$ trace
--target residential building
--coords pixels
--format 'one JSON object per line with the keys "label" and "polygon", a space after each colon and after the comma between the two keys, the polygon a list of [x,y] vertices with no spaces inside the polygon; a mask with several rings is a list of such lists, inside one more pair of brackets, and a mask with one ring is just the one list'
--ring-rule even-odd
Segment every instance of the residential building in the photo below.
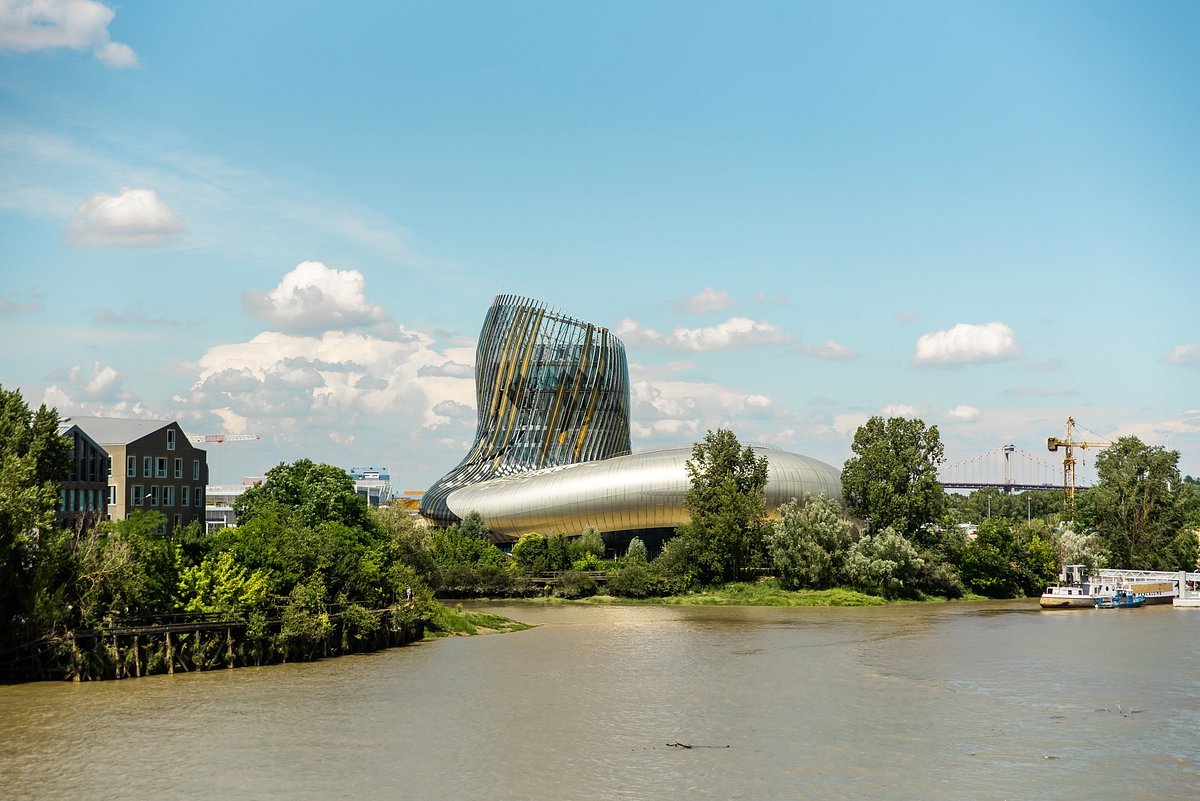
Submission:
{"label": "residential building", "polygon": [[63,527],[81,531],[108,517],[109,491],[108,473],[109,467],[109,455],[105,449],[77,425],[64,421],[59,424],[59,434],[71,437],[73,444],[68,478],[60,484],[60,502],[56,517],[58,524]]}
{"label": "residential building", "polygon": [[347,471],[354,482],[356,493],[365,500],[371,507],[387,506],[390,502],[392,492],[388,467],[378,468],[371,467],[363,468],[352,467]]}
{"label": "residential building", "polygon": [[158,511],[165,517],[163,531],[170,531],[204,519],[206,486],[208,481],[207,452],[194,447],[177,422],[170,421],[77,416],[64,418],[63,425],[76,425],[107,452],[108,516],[112,519],[125,519],[136,510]]}

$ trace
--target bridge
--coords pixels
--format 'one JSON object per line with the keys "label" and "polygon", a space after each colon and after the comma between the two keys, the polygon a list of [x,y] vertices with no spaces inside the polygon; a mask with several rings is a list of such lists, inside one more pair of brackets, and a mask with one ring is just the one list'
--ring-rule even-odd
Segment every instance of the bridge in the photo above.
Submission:
{"label": "bridge", "polygon": [[[978,489],[995,488],[1007,494],[1029,490],[1064,490],[1062,463],[1054,463],[1041,454],[1035,454],[1008,444],[979,455],[954,463],[942,465],[938,471],[939,482],[946,489]],[[1085,480],[1076,482],[1075,489],[1087,489],[1091,484]]]}

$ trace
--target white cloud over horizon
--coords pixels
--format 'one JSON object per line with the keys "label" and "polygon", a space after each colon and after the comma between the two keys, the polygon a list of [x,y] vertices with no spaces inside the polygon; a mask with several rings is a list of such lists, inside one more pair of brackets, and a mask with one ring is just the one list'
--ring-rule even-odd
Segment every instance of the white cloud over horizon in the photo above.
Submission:
{"label": "white cloud over horizon", "polygon": [[113,68],[130,68],[138,65],[137,55],[128,45],[112,41],[108,29],[116,13],[112,8],[94,0],[0,0],[0,50],[18,53],[29,53],[46,49],[67,48],[79,51],[90,51],[96,59]]}
{"label": "white cloud over horizon", "polygon": [[743,317],[733,317],[714,326],[699,328],[676,328],[669,334],[663,334],[653,329],[642,326],[630,318],[622,319],[612,331],[628,346],[653,347],[675,350],[702,352],[780,343],[786,340],[786,336],[773,324],[756,321]]}
{"label": "white cloud over horizon", "polygon": [[384,321],[386,316],[381,307],[367,300],[365,293],[365,277],[358,270],[336,270],[314,260],[301,263],[283,277],[275,288],[265,293],[254,290],[243,293],[243,308],[248,313],[283,331],[312,333],[343,327],[363,327]]}
{"label": "white cloud over horizon", "polygon": [[982,414],[982,410],[976,407],[964,404],[960,404],[951,409],[946,412],[946,416],[962,422],[969,422],[974,421],[980,418]]}
{"label": "white cloud over horizon", "polygon": [[1021,347],[1017,344],[1013,330],[1005,323],[993,321],[985,324],[959,323],[947,330],[922,334],[917,340],[913,361],[918,365],[955,365],[997,361],[1018,358],[1022,353]]}
{"label": "white cloud over horizon", "polygon": [[693,313],[705,313],[725,311],[734,306],[734,302],[726,291],[718,291],[711,287],[707,287],[695,295],[684,298],[677,302],[676,306],[685,311]]}
{"label": "white cloud over horizon", "polygon": [[818,358],[839,361],[851,360],[857,358],[857,354],[852,348],[829,338],[823,344],[801,343],[796,347],[796,351]]}
{"label": "white cloud over horizon", "polygon": [[111,246],[150,246],[164,243],[186,230],[187,226],[152,189],[124,187],[115,195],[97,193],[80,204],[68,222],[64,232],[64,240],[73,247],[88,248]]}

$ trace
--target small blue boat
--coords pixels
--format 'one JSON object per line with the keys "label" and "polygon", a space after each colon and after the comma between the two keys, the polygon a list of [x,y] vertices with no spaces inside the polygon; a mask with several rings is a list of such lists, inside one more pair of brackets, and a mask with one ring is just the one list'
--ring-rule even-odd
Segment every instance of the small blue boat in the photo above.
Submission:
{"label": "small blue boat", "polygon": [[1096,604],[1096,608],[1134,608],[1142,606],[1146,601],[1146,596],[1142,594],[1131,594],[1127,590],[1117,590],[1112,596],[1101,596],[1097,598]]}

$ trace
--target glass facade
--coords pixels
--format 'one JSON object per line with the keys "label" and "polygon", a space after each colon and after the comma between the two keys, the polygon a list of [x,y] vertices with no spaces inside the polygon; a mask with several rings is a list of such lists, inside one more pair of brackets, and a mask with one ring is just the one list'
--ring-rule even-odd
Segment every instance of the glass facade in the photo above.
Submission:
{"label": "glass facade", "polygon": [[483,324],[476,353],[477,433],[467,456],[423,495],[421,514],[444,524],[459,520],[447,504],[448,495],[458,489],[487,480],[546,468],[594,461],[630,454],[628,368],[623,344],[606,329],[572,318],[540,302],[519,296],[497,295]]}

